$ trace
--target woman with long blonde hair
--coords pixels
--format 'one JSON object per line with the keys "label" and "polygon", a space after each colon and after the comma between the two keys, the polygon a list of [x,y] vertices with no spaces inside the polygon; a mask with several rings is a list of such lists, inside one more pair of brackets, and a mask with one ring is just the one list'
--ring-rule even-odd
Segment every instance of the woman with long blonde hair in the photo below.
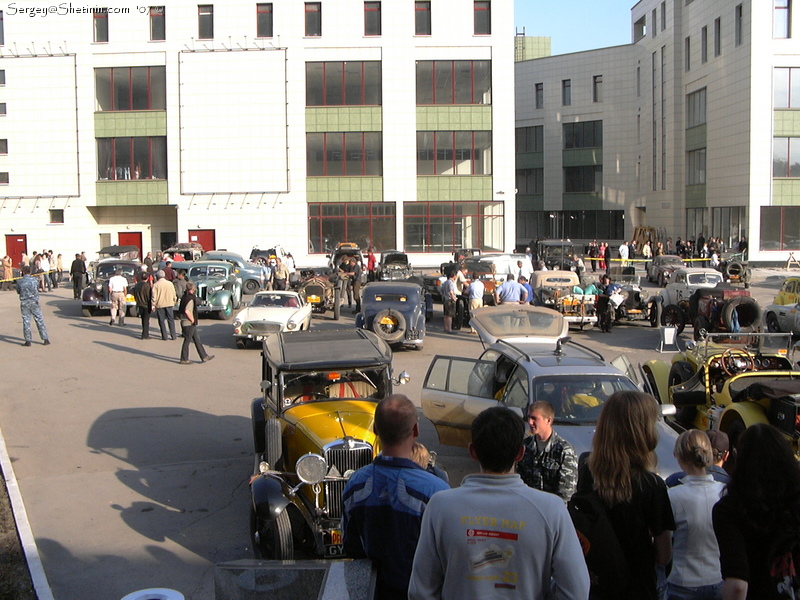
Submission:
{"label": "woman with long blonde hair", "polygon": [[592,443],[592,453],[579,471],[578,492],[594,490],[604,505],[623,552],[630,574],[627,589],[614,591],[614,599],[653,600],[658,599],[658,590],[666,587],[665,568],[671,557],[671,532],[676,529],[666,485],[655,472],[658,435],[656,424],[659,417],[659,408],[656,400],[651,396],[638,391],[617,391],[605,403],[601,411]]}

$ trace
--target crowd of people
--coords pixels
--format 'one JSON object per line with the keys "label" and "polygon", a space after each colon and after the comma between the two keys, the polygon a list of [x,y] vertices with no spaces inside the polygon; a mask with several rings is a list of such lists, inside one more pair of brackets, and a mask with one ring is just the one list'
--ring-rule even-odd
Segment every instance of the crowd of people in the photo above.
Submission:
{"label": "crowd of people", "polygon": [[[797,598],[800,586],[800,467],[787,440],[776,428],[765,424],[752,426],[741,434],[733,462],[725,433],[687,430],[678,437],[673,453],[683,471],[665,481],[655,474],[658,406],[654,398],[637,390],[614,393],[602,407],[590,452],[576,458],[573,448],[552,429],[552,407],[541,401],[529,407],[527,437],[522,419],[505,406],[487,409],[473,420],[469,453],[478,463],[479,473],[469,475],[454,489],[415,459],[419,427],[416,409],[408,398],[397,394],[378,403],[374,427],[384,449],[372,464],[359,470],[348,481],[343,496],[343,539],[347,556],[372,558],[378,569],[376,598],[421,600],[475,598],[542,598],[648,600],[722,599],[727,600]],[[586,529],[586,505],[595,507],[594,521],[608,524],[601,539],[598,527]]]}

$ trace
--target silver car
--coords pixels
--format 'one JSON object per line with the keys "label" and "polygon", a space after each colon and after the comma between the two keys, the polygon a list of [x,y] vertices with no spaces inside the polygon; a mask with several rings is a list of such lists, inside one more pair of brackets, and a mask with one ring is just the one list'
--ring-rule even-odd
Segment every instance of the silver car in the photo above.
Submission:
{"label": "silver car", "polygon": [[[474,418],[486,408],[503,405],[515,410],[522,416],[532,402],[543,400],[550,402],[555,410],[554,426],[560,435],[572,444],[577,454],[589,451],[597,420],[604,403],[615,391],[641,389],[636,371],[624,355],[608,363],[599,353],[573,342],[567,337],[568,324],[560,313],[547,308],[518,305],[483,308],[475,311],[470,322],[487,348],[478,359],[444,356],[435,356],[424,381],[421,399],[423,414],[434,424],[442,444],[466,447],[470,440],[470,427]],[[657,452],[659,474],[664,478],[680,469],[672,454],[678,433],[666,423],[662,416],[657,423],[660,439]],[[662,405],[661,414],[674,414],[674,406]]]}

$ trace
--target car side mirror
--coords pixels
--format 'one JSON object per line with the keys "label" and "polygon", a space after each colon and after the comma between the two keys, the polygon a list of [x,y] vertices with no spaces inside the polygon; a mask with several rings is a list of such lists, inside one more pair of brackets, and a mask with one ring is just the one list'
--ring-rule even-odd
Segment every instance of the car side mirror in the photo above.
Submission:
{"label": "car side mirror", "polygon": [[677,407],[673,404],[660,404],[661,413],[662,417],[672,416],[676,415],[677,411]]}
{"label": "car side mirror", "polygon": [[266,392],[270,389],[271,389],[272,385],[271,381],[267,380],[262,380],[260,386],[262,390],[262,391]]}
{"label": "car side mirror", "polygon": [[398,385],[403,385],[407,384],[410,380],[411,379],[410,374],[406,371],[402,371],[398,377],[398,378],[394,380],[394,383]]}

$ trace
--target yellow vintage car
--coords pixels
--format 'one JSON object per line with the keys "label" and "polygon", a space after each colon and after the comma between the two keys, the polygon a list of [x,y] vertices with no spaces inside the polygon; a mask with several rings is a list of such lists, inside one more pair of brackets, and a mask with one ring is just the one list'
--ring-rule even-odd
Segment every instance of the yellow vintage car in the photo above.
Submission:
{"label": "yellow vintage car", "polygon": [[709,333],[696,343],[690,341],[686,350],[675,355],[671,362],[656,360],[645,363],[642,368],[657,398],[663,404],[673,403],[676,408],[675,421],[680,428],[718,429],[728,434],[733,446],[743,430],[756,423],[769,423],[779,428],[791,442],[796,453],[800,447],[800,371],[794,370],[792,336],[785,333],[749,333],[736,335],[729,333]]}
{"label": "yellow vintage car", "polygon": [[253,547],[257,558],[284,560],[297,558],[340,557],[344,555],[341,533],[342,493],[349,476],[356,470],[370,464],[380,451],[379,442],[373,431],[374,412],[379,401],[392,394],[393,384],[407,382],[409,378],[404,371],[395,381],[392,377],[392,352],[386,342],[367,330],[351,329],[275,333],[263,342],[261,396],[253,401],[251,408],[256,467],[250,483],[252,501],[250,518]]}
{"label": "yellow vintage car", "polygon": [[800,277],[789,277],[784,280],[779,291],[774,300],[774,304],[781,305],[791,305],[800,302]]}

